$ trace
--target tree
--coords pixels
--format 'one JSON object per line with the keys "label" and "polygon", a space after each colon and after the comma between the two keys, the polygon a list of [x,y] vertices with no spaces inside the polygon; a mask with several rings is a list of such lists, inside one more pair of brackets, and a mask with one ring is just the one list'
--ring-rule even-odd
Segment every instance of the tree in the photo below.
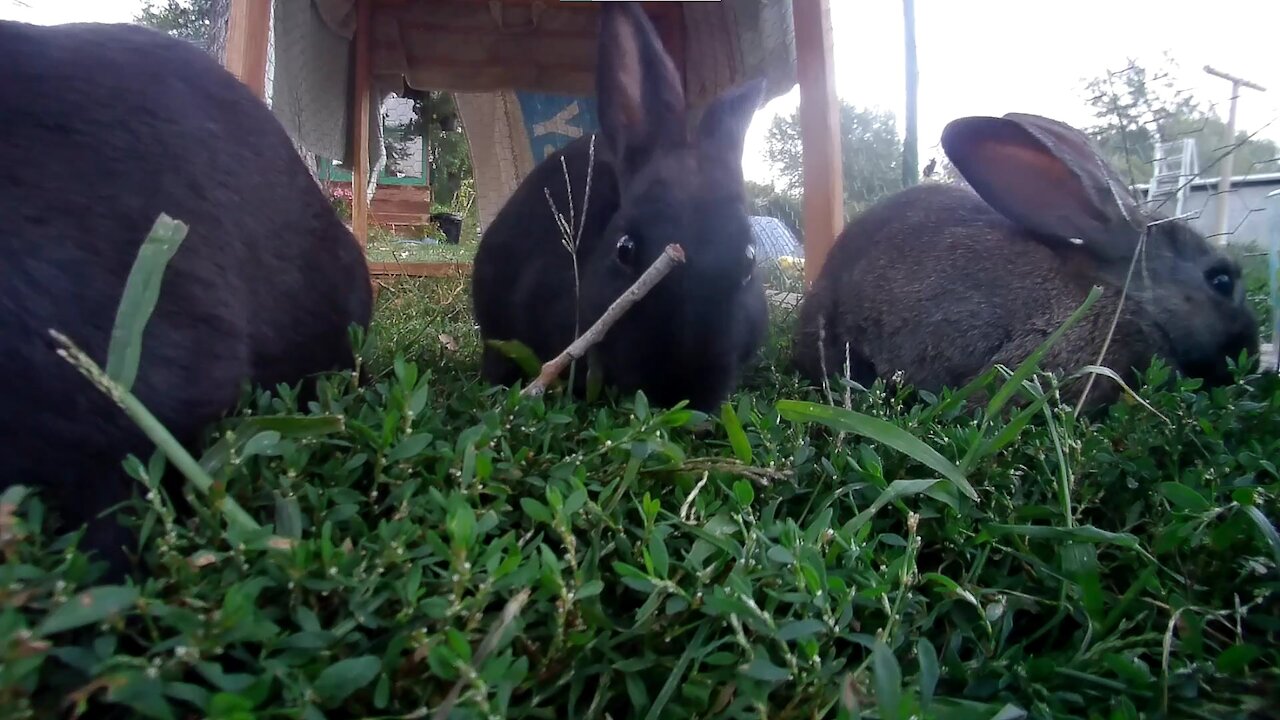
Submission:
{"label": "tree", "polygon": [[[857,108],[847,103],[840,102],[840,130],[844,188],[845,212],[850,218],[881,198],[904,187],[901,165],[902,143],[897,131],[895,116],[891,112]],[[785,117],[775,118],[766,137],[766,156],[781,182],[781,192],[793,198],[799,198],[803,190],[803,169],[799,119],[798,112]]]}
{"label": "tree", "polygon": [[466,180],[473,176],[468,137],[459,122],[460,115],[453,93],[437,91],[422,91],[408,89],[404,95],[414,101],[414,118],[404,130],[408,137],[419,136],[423,138],[428,155],[432,196],[445,205],[452,203]]}
{"label": "tree", "polygon": [[465,181],[473,176],[468,139],[458,120],[459,113],[452,93],[436,91],[423,91],[407,88],[399,95],[413,102],[411,115],[406,123],[390,125],[384,113],[384,151],[389,165],[407,158],[412,150],[410,143],[421,137],[427,161],[432,197],[445,206],[452,204]]}
{"label": "tree", "polygon": [[218,0],[147,0],[135,20],[137,23],[148,26],[193,43],[208,51],[212,45],[215,10]]}
{"label": "tree", "polygon": [[1155,143],[1189,137],[1195,138],[1200,172],[1207,177],[1217,177],[1220,160],[1234,145],[1233,174],[1250,174],[1280,171],[1280,148],[1272,141],[1250,137],[1248,132],[1238,131],[1233,141],[1228,143],[1226,124],[1218,114],[1178,87],[1176,62],[1166,54],[1158,70],[1152,73],[1134,61],[1121,70],[1094,78],[1086,83],[1087,101],[1099,123],[1087,129],[1097,142],[1104,157],[1132,184],[1146,183],[1152,178]]}

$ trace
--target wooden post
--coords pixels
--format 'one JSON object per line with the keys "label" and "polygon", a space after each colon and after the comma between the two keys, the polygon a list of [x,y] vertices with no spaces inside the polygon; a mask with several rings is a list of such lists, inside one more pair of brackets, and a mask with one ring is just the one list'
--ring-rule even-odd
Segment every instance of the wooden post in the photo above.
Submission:
{"label": "wooden post", "polygon": [[265,88],[268,48],[268,41],[271,12],[271,0],[230,0],[226,44],[225,67],[261,98],[265,99]]}
{"label": "wooden post", "polygon": [[354,76],[354,102],[352,116],[352,223],[354,235],[367,249],[369,204],[367,193],[369,177],[369,110],[371,75],[371,53],[370,48],[371,20],[371,0],[357,0],[357,19],[354,31],[355,59],[353,68]]}
{"label": "wooden post", "polygon": [[804,197],[803,201],[806,286],[811,286],[818,275],[829,251],[843,225],[843,183],[838,100],[835,92],[832,33],[829,0],[792,0],[797,56],[797,73],[801,93],[799,110],[803,150]]}

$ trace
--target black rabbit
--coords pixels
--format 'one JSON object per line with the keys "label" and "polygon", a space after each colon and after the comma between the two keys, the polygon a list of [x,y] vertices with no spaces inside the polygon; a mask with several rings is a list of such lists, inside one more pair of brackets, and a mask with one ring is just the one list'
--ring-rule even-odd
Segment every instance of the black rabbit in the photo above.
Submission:
{"label": "black rabbit", "polygon": [[[483,235],[474,261],[473,304],[482,340],[519,340],[545,362],[571,344],[576,329],[583,333],[671,243],[681,244],[688,258],[624,316],[594,350],[604,382],[625,391],[643,390],[651,401],[668,406],[687,399],[695,409],[709,410],[735,388],[744,366],[754,360],[767,328],[767,303],[756,269],[741,163],[745,133],[764,92],[763,80],[748,81],[715,99],[692,128],[680,78],[648,19],[636,4],[602,4],[597,90],[601,131],[596,139],[593,166],[590,137],[580,138],[543,161],[526,177]],[[516,364],[485,343],[482,374],[487,382],[511,385],[521,377]],[[567,217],[573,207],[579,294],[575,300],[575,266],[545,193],[549,191],[558,211]],[[579,368],[576,390],[584,388],[585,368]],[[593,170],[589,195],[584,198],[589,166]],[[566,165],[573,192],[566,188]]]}
{"label": "black rabbit", "polygon": [[108,580],[126,575],[129,534],[103,510],[128,498],[134,483],[121,468],[128,452],[147,460],[154,447],[116,405],[55,354],[50,328],[64,333],[104,367],[110,335],[128,274],[155,219],[163,212],[189,225],[188,235],[167,268],[157,305],[144,334],[141,361],[133,392],[180,441],[190,446],[210,424],[234,407],[245,382],[268,387],[354,364],[348,326],[369,324],[373,294],[362,249],[332,208],[271,111],[238,80],[192,44],[138,26],[81,24],[47,27],[0,22],[0,285],[0,488],[20,483],[42,488],[66,521],[88,524],[86,544],[108,560]]}
{"label": "black rabbit", "polygon": [[[842,232],[811,291],[803,301],[794,349],[796,366],[812,380],[843,372],[847,352],[854,381],[866,384],[901,371],[903,380],[926,391],[965,384],[997,362],[1014,368],[1076,310],[1096,283],[1105,291],[1089,312],[1046,353],[1041,367],[1070,373],[1095,363],[1111,327],[1141,236],[1146,233],[1104,363],[1130,381],[1158,355],[1186,374],[1217,384],[1230,380],[1226,358],[1259,351],[1257,321],[1245,300],[1240,266],[1185,223],[1143,211],[1083,133],[1056,120],[1016,112],[1002,117],[965,117],[949,123],[942,137],[944,150],[973,191],[955,185],[925,184],[898,193],[865,212]],[[1088,407],[1097,408],[1115,399],[1120,389],[1103,378],[1090,391]]]}

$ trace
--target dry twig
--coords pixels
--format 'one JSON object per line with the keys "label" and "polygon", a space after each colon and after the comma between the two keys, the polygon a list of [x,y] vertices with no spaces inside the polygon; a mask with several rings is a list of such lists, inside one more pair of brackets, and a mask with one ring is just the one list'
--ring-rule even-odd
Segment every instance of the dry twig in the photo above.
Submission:
{"label": "dry twig", "polygon": [[788,470],[760,467],[743,463],[735,459],[709,457],[707,458],[689,458],[676,467],[659,467],[646,470],[641,472],[659,472],[673,470],[692,472],[723,472],[736,475],[753,481],[762,487],[767,487],[775,482],[791,480],[793,473]]}
{"label": "dry twig", "polygon": [[537,396],[543,394],[549,385],[553,383],[570,363],[583,357],[588,350],[599,342],[623,314],[642,298],[679,263],[683,263],[685,258],[682,248],[676,244],[669,244],[663,253],[637,280],[634,284],[618,297],[595,323],[555,358],[543,364],[541,372],[521,393],[526,396]]}
{"label": "dry twig", "polygon": [[477,674],[487,656],[497,647],[502,635],[519,616],[531,595],[531,590],[525,589],[510,599],[504,607],[496,623],[482,641],[469,664],[471,668],[454,685],[434,715],[435,720],[447,718],[459,699],[466,683]]}

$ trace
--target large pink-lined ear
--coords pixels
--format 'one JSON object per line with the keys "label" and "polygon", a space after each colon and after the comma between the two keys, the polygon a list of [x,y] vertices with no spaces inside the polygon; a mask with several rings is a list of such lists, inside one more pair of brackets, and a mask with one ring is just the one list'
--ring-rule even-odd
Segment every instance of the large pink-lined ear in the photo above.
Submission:
{"label": "large pink-lined ear", "polygon": [[942,147],[956,168],[985,202],[1008,219],[1038,233],[1061,239],[1080,241],[1088,250],[1106,258],[1131,257],[1146,221],[1122,180],[1106,163],[1083,133],[1059,121],[1034,115],[1013,113],[1000,117],[967,117],[954,120],[943,130]]}
{"label": "large pink-lined ear", "polygon": [[605,150],[625,175],[644,163],[657,148],[686,140],[686,101],[679,74],[650,21],[637,3],[611,2],[600,6],[601,23],[596,84],[601,133]]}
{"label": "large pink-lined ear", "polygon": [[700,152],[707,158],[735,170],[740,175],[746,134],[764,96],[766,84],[762,77],[744,82],[722,93],[708,105],[698,123],[697,134]]}

